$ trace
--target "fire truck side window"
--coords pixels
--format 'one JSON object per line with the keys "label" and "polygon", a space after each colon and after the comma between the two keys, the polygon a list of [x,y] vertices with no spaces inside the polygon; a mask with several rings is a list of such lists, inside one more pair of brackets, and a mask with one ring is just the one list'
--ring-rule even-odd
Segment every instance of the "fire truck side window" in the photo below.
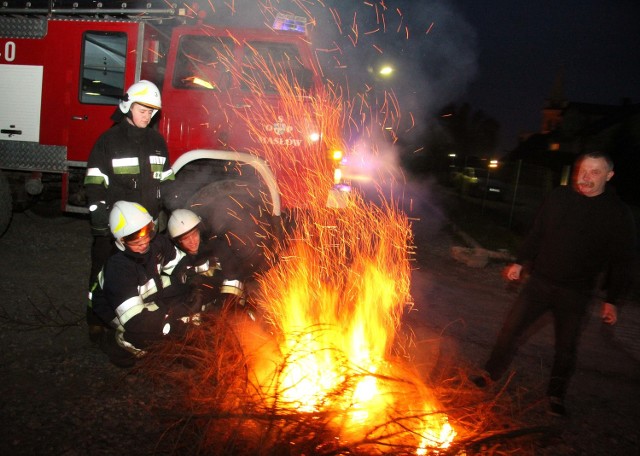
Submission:
{"label": "fire truck side window", "polygon": [[185,89],[216,90],[226,89],[230,83],[230,75],[229,68],[233,60],[234,44],[230,38],[224,37],[188,35],[181,38],[172,83],[174,87]]}
{"label": "fire truck side window", "polygon": [[125,90],[125,67],[127,43],[127,35],[122,32],[112,32],[88,31],[83,34],[83,43],[80,90],[80,99],[81,103],[116,105]]}
{"label": "fire truck side window", "polygon": [[304,67],[300,55],[296,46],[289,43],[263,42],[254,41],[248,42],[243,61],[243,74],[241,84],[243,90],[271,94],[278,93],[284,90],[294,92],[299,90],[306,92],[310,90],[312,84],[311,71]]}

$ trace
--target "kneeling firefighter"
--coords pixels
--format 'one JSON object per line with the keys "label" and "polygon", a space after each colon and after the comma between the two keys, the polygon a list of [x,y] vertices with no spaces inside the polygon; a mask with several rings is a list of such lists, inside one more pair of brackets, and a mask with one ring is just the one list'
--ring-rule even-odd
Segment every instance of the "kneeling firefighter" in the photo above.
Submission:
{"label": "kneeling firefighter", "polygon": [[222,281],[221,269],[219,263],[202,238],[202,221],[200,217],[190,210],[184,209],[175,209],[168,220],[167,229],[169,235],[180,252],[181,257],[172,273],[176,286],[181,286],[188,295],[190,305],[203,311],[211,307],[220,293],[220,288]]}
{"label": "kneeling firefighter", "polygon": [[105,335],[103,347],[113,363],[122,367],[130,367],[154,344],[169,337],[183,337],[189,324],[199,322],[199,310],[188,306],[185,288],[171,284],[171,275],[182,256],[167,236],[157,233],[153,218],[144,207],[136,203],[125,201],[117,201],[110,212],[109,226],[119,252],[109,257],[90,293],[92,310],[109,329]]}
{"label": "kneeling firefighter", "polygon": [[254,319],[255,310],[251,310],[247,305],[244,282],[235,278],[228,277],[215,254],[215,247],[207,239],[203,239],[203,225],[201,217],[187,209],[176,209],[172,213],[167,226],[168,233],[183,254],[182,258],[174,269],[172,276],[177,278],[176,283],[183,284],[189,288],[189,301],[191,306],[203,310],[213,310],[222,308],[224,304],[232,304],[239,308],[244,308],[250,316]]}
{"label": "kneeling firefighter", "polygon": [[225,278],[222,268],[212,247],[202,235],[203,225],[201,217],[187,209],[176,209],[172,213],[167,226],[168,233],[183,255],[174,270],[172,276],[177,278],[176,282],[189,287],[189,302],[195,307],[206,310],[221,306],[224,301],[234,298],[234,303],[244,305],[245,300],[244,291],[244,285],[242,281]]}

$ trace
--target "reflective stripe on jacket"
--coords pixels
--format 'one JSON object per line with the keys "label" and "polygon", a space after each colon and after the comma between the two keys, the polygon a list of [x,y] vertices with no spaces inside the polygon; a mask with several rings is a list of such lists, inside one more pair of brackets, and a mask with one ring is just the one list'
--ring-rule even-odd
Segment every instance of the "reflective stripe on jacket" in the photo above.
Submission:
{"label": "reflective stripe on jacket", "polygon": [[175,179],[173,173],[169,166],[167,145],[162,135],[152,128],[139,128],[124,120],[108,130],[99,137],[90,154],[86,176],[84,181],[89,205],[104,200],[110,208],[118,200],[134,201],[144,206],[149,211],[153,218],[157,218],[161,205],[161,183]]}

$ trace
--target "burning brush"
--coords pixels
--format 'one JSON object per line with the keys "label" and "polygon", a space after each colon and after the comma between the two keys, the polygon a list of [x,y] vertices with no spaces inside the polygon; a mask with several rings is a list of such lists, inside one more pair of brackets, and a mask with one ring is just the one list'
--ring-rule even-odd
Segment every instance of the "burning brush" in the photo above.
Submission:
{"label": "burning brush", "polygon": [[353,195],[348,208],[337,211],[320,207],[300,214],[295,229],[288,238],[272,267],[258,278],[258,289],[253,299],[262,316],[257,322],[247,316],[239,306],[228,305],[219,315],[210,316],[191,334],[189,344],[180,347],[181,356],[190,363],[189,373],[172,373],[186,392],[184,407],[191,412],[189,420],[201,431],[200,449],[212,454],[443,454],[457,435],[434,395],[420,380],[418,376],[393,350],[401,317],[410,299],[408,245],[412,235],[407,219],[392,207],[380,207],[366,203],[357,195]]}
{"label": "burning brush", "polygon": [[366,203],[356,194],[348,207],[341,211],[319,208],[300,214],[297,227],[281,260],[261,278],[259,302],[271,324],[275,327],[282,359],[273,372],[256,372],[258,384],[274,407],[309,413],[322,413],[335,433],[335,443],[349,447],[391,448],[400,449],[416,448],[418,453],[435,448],[447,448],[455,435],[434,398],[392,354],[393,345],[405,305],[410,302],[408,245],[411,238],[411,230],[406,218],[391,206],[381,207]]}

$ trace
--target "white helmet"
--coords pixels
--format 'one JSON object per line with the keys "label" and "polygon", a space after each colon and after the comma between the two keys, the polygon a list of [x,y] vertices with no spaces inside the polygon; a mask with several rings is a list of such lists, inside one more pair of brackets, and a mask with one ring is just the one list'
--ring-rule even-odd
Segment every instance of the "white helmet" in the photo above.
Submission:
{"label": "white helmet", "polygon": [[196,214],[190,210],[184,209],[175,209],[172,213],[169,219],[167,227],[169,234],[172,239],[175,239],[191,230],[201,223],[202,219]]}
{"label": "white helmet", "polygon": [[152,118],[161,108],[161,96],[158,87],[153,83],[147,80],[140,80],[129,87],[126,93],[125,99],[120,102],[119,107],[120,111],[125,114],[129,113],[130,108],[133,103],[137,103],[153,109]]}
{"label": "white helmet", "polygon": [[[114,205],[110,213],[109,220],[110,229],[115,239],[116,246],[122,251],[126,250],[122,239],[137,233],[149,226],[152,231],[154,229],[152,217],[144,207],[137,203],[125,201],[117,201]],[[141,236],[147,234],[146,230]]]}

